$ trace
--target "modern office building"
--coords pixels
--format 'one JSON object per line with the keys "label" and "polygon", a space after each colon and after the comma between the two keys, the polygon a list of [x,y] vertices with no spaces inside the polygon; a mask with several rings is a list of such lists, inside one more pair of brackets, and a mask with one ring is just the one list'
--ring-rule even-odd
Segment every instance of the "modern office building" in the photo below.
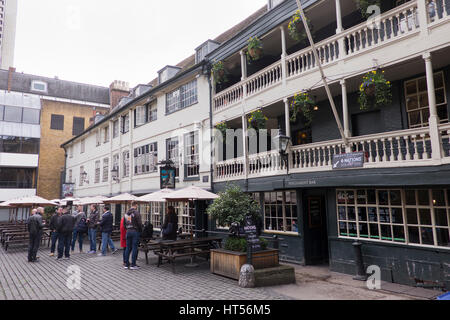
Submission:
{"label": "modern office building", "polygon": [[61,197],[61,172],[64,173],[65,153],[60,147],[61,143],[85,130],[88,126],[92,124],[97,114],[107,114],[110,109],[109,101],[110,95],[110,88],[102,87],[15,72],[14,67],[7,70],[0,70],[0,201],[36,194],[48,199],[55,199]]}
{"label": "modern office building", "polygon": [[0,69],[4,69],[6,70],[14,66],[15,39],[16,31],[17,16],[18,0],[0,0]]}

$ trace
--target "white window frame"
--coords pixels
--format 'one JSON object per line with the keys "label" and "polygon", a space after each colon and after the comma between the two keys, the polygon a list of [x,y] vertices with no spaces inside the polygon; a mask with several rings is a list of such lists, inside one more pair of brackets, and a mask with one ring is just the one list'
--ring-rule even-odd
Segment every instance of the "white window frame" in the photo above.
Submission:
{"label": "white window frame", "polygon": [[118,137],[119,136],[120,128],[120,122],[118,118],[117,120],[113,121],[113,139]]}
{"label": "white window frame", "polygon": [[157,103],[155,103],[153,104],[148,106],[148,117],[147,122],[152,122],[157,120],[157,112],[158,108],[157,107]]}
{"label": "white window frame", "polygon": [[102,161],[99,160],[95,161],[95,178],[94,183],[100,183],[101,170],[100,165],[101,167],[101,162]]}
{"label": "white window frame", "polygon": [[123,152],[122,164],[123,166],[123,178],[129,177],[130,171],[130,151],[128,150]]}
{"label": "white window frame", "polygon": [[137,106],[135,110],[136,117],[135,118],[135,127],[138,127],[143,125],[147,123],[146,110],[146,106]]}
{"label": "white window frame", "polygon": [[102,182],[108,182],[109,176],[109,158],[104,158],[103,161],[103,177]]}
{"label": "white window frame", "polygon": [[110,141],[110,134],[109,125],[103,128],[104,141],[102,142],[107,143]]}
{"label": "white window frame", "polygon": [[[48,84],[46,82],[35,80],[33,80],[31,84],[31,91],[41,92],[44,93],[48,93]],[[36,85],[43,85],[44,87],[44,89],[38,89],[34,86]]]}
{"label": "white window frame", "polygon": [[194,131],[185,135],[184,143],[185,167],[185,177],[189,178],[192,177],[198,177],[200,173],[200,166],[199,133],[198,131]]}
{"label": "white window frame", "polygon": [[166,114],[170,114],[182,109],[186,108],[197,103],[198,103],[198,94],[197,79],[189,82],[181,86],[175,90],[171,92],[166,94]]}
{"label": "white window frame", "polygon": [[[279,190],[281,191],[265,192],[263,193],[262,206],[264,224],[264,228],[265,232],[269,233],[298,234],[298,230],[296,231],[292,231],[292,222],[295,220],[297,223],[297,229],[298,227],[298,205],[296,191],[294,190]],[[280,215],[278,215],[278,204],[266,203],[266,195],[269,194],[271,199],[272,194],[276,194],[278,199],[279,194],[281,194],[281,207],[282,211]],[[277,228],[272,228],[272,222],[268,227],[267,223],[267,219],[269,219],[271,223],[273,219],[277,219]],[[290,206],[291,215],[289,218],[286,213],[286,207]],[[276,215],[272,216],[270,209],[273,205],[276,211]],[[287,196],[288,192],[293,200],[287,204]],[[282,219],[282,229],[278,228],[278,220]],[[255,201],[259,201],[259,196],[255,197],[253,194],[253,198]]]}

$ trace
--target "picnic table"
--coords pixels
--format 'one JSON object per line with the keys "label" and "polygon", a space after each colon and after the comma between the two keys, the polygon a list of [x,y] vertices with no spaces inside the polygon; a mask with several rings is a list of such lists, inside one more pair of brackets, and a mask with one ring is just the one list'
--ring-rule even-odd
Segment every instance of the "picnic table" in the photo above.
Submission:
{"label": "picnic table", "polygon": [[[9,245],[14,244],[28,244],[29,240],[29,231],[15,230],[14,231],[10,231],[3,233],[2,243],[5,248],[5,252],[6,250],[7,252]],[[44,229],[42,235],[41,242],[45,242],[45,240],[50,238],[49,230],[48,229]]]}
{"label": "picnic table", "polygon": [[[156,242],[162,240],[158,231],[152,238],[141,238],[139,246],[139,251],[143,251],[145,253],[146,263],[147,264],[149,264],[148,255],[149,251],[154,251],[160,248],[159,245],[155,245]],[[181,240],[194,238],[192,233],[182,233],[177,235],[177,237]],[[149,242],[154,241],[151,243]]]}
{"label": "picnic table", "polygon": [[198,238],[179,240],[157,240],[149,241],[148,245],[152,247],[154,252],[158,257],[158,268],[166,259],[172,266],[172,272],[175,273],[175,258],[188,257],[194,258],[198,256],[205,256],[208,261],[211,249],[217,248],[217,243],[221,244],[222,238],[218,237],[207,237],[205,238]]}

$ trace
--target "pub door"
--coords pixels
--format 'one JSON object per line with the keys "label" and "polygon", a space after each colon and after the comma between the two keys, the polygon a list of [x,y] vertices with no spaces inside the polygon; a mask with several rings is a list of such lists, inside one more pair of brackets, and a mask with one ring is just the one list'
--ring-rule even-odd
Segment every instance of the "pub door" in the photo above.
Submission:
{"label": "pub door", "polygon": [[328,242],[327,225],[325,196],[307,196],[304,200],[304,211],[305,215],[303,220],[304,222],[304,228],[305,262],[306,265],[311,265],[328,264],[329,259],[328,248]]}
{"label": "pub door", "polygon": [[115,217],[114,224],[117,228],[119,226],[120,228],[120,223],[122,216],[122,205],[120,204],[116,204],[115,207]]}

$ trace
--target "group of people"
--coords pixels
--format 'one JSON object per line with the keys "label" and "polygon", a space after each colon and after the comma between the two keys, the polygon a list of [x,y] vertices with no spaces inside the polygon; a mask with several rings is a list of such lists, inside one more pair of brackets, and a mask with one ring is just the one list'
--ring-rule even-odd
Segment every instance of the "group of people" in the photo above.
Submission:
{"label": "group of people", "polygon": [[[90,244],[90,250],[87,254],[96,254],[97,235],[97,231],[101,232],[102,246],[100,256],[106,256],[108,245],[114,255],[117,251],[111,238],[111,234],[113,230],[113,216],[108,205],[103,206],[103,213],[100,217],[98,206],[94,204],[90,206],[90,213],[88,218],[83,211],[83,206],[78,206],[71,214],[69,206],[62,206],[57,208],[57,210],[50,219],[49,228],[51,232],[51,241],[50,256],[54,256],[57,248],[57,260],[66,259],[70,259],[70,252],[74,251],[77,239],[78,239],[80,253],[83,253],[83,241],[86,234],[88,235]],[[132,202],[131,207],[123,217],[120,224],[120,229],[121,235],[120,240],[123,251],[123,267],[126,269],[137,270],[141,268],[136,264],[138,256],[139,244],[143,230],[142,218],[138,208],[138,202]],[[28,262],[36,262],[38,258],[37,255],[42,236],[42,232],[44,225],[43,219],[44,209],[42,208],[33,209],[32,214],[27,223],[30,236]],[[178,220],[173,207],[169,207],[162,229],[162,240],[177,240],[177,228]]]}

